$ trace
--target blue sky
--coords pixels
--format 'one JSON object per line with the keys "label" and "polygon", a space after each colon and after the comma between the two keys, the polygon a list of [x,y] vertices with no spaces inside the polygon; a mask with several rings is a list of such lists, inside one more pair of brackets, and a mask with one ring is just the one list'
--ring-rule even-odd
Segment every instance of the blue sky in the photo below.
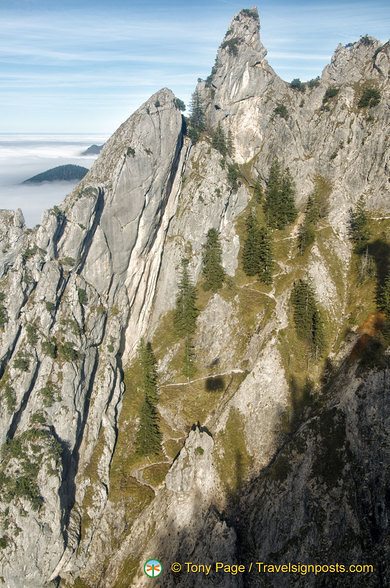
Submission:
{"label": "blue sky", "polygon": [[[0,0],[0,132],[51,132],[110,133],[154,92],[165,86],[171,88],[177,96],[188,102],[198,77],[206,78],[214,62],[216,51],[235,13],[252,5],[228,0],[157,0],[146,1],[118,0],[64,0]],[[261,39],[268,51],[269,63],[282,78],[289,81],[293,78],[309,79],[320,74],[338,44],[354,41],[366,33],[386,43],[390,26],[390,13],[388,2],[380,0],[330,1],[319,2],[307,1],[265,0],[258,4],[261,24]]]}

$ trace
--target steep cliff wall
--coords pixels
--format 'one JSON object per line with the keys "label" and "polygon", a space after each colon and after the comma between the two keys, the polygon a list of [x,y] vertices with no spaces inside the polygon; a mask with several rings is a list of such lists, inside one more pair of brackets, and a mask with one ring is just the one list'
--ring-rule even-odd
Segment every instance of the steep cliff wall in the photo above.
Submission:
{"label": "steep cliff wall", "polygon": [[[1,212],[1,350],[0,583],[10,587],[54,585],[102,586],[146,586],[142,563],[152,554],[167,566],[174,561],[249,563],[252,559],[275,562],[341,559],[352,564],[375,560],[376,570],[364,585],[387,585],[389,499],[384,474],[388,463],[389,425],[386,407],[388,364],[379,326],[364,327],[366,317],[376,317],[375,292],[389,261],[389,165],[386,147],[389,134],[389,46],[367,37],[348,48],[339,46],[321,78],[304,92],[291,88],[272,71],[260,40],[257,10],[242,10],[232,21],[209,79],[198,84],[207,124],[197,143],[191,144],[174,95],[165,88],[153,96],[112,135],[89,173],[61,205],[46,213],[38,230],[26,231],[21,213]],[[285,229],[273,231],[275,267],[271,286],[244,274],[241,253],[246,236],[246,219],[251,208],[262,212],[252,193],[257,179],[265,187],[274,155],[291,170],[297,189],[298,219]],[[142,337],[150,340],[158,362],[158,410],[162,444],[158,456],[139,456],[135,450],[143,386],[136,350]],[[295,281],[309,276],[324,318],[326,346],[322,357],[312,356],[295,332],[290,296]],[[183,375],[184,340],[176,333],[173,321],[182,258],[186,257],[197,289],[198,325],[192,341],[196,373],[190,378]],[[363,194],[373,214],[368,254],[377,271],[362,272],[347,235],[348,209]],[[226,278],[222,289],[215,293],[202,289],[202,250],[210,227],[219,230]],[[165,568],[159,586],[289,585],[287,578],[173,575]],[[315,241],[302,256],[296,248],[304,205],[314,188],[321,192],[327,211],[315,228]],[[218,122],[233,141],[234,153],[224,158],[211,144]],[[357,107],[365,87],[379,90],[381,99],[374,107]],[[300,577],[296,585],[330,585],[327,578]],[[373,360],[363,354],[368,341],[377,345]],[[229,174],[234,160],[240,167],[236,183]],[[281,104],[287,108],[287,119],[274,112]],[[324,102],[327,89],[339,90]]]}

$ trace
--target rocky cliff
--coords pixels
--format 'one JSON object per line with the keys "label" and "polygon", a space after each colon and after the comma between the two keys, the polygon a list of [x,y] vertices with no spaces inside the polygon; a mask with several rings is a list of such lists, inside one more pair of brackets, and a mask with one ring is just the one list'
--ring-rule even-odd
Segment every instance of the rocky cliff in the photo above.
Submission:
{"label": "rocky cliff", "polygon": [[[389,457],[388,360],[382,314],[377,314],[376,299],[389,265],[389,77],[390,47],[366,36],[349,47],[339,46],[321,78],[296,89],[279,78],[266,61],[256,8],[236,14],[219,49],[210,77],[196,86],[206,121],[197,141],[191,140],[177,98],[166,88],[154,95],[115,132],[86,176],[61,205],[45,213],[40,228],[26,230],[21,212],[1,211],[0,386],[1,451],[0,582],[7,587],[68,586],[145,586],[149,580],[143,573],[143,563],[152,556],[163,562],[163,575],[154,582],[162,586],[290,586],[291,576],[276,574],[197,574],[169,572],[171,562],[225,563],[249,566],[251,562],[374,564],[375,572],[363,576],[293,575],[296,585],[388,586],[388,526],[390,499],[386,478]],[[247,234],[246,219],[253,208],[261,219],[263,211],[254,194],[257,185],[266,188],[274,157],[294,178],[299,215],[289,226],[271,231],[275,259],[272,285],[244,273],[242,251]],[[150,342],[157,361],[158,395],[156,403],[162,447],[158,454],[141,455],[135,450],[144,393],[137,350],[143,338]],[[310,354],[295,330],[290,292],[299,278],[310,280],[324,320],[324,348],[319,356]],[[191,377],[182,375],[186,344],[173,325],[183,257],[197,289],[198,314],[191,352],[196,371]],[[225,281],[216,293],[202,289],[202,252],[210,228],[220,235]],[[370,238],[364,258],[353,252],[347,229],[349,210],[363,194],[370,215]],[[324,210],[309,248],[299,253],[298,241],[307,200],[314,193],[321,196]],[[230,141],[229,154],[220,153],[213,138],[219,127]],[[361,106],[364,90],[375,90],[381,99]]]}

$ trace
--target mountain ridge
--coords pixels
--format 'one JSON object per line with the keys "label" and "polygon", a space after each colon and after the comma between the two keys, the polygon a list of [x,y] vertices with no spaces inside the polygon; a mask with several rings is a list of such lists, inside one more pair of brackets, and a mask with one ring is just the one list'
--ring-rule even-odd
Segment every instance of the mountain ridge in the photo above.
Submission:
{"label": "mountain ridge", "polygon": [[[389,437],[387,354],[380,346],[382,328],[377,325],[376,295],[389,259],[390,226],[383,212],[388,210],[389,174],[386,138],[389,127],[388,96],[389,44],[379,47],[360,41],[350,50],[339,47],[319,84],[304,93],[279,79],[265,60],[266,52],[259,39],[258,11],[245,9],[235,16],[217,53],[219,62],[209,81],[198,82],[206,124],[197,141],[190,140],[176,97],[166,87],[152,96],[110,138],[86,176],[61,205],[45,213],[41,227],[27,232],[20,212],[0,212],[2,247],[0,285],[2,326],[0,355],[1,483],[6,502],[1,503],[1,582],[8,586],[145,586],[143,564],[152,554],[163,562],[164,571],[156,586],[197,586],[197,576],[170,574],[169,563],[190,561],[245,563],[252,561],[332,561],[340,557],[347,563],[375,561],[375,573],[363,577],[366,586],[386,585],[388,580],[386,528],[389,505],[384,474]],[[297,189],[298,217],[288,227],[272,229],[275,264],[272,284],[264,284],[243,270],[242,249],[247,237],[247,217],[252,209],[261,223],[267,220],[254,192],[257,182],[266,192],[275,155],[284,171],[289,166]],[[144,390],[138,350],[143,339],[150,341],[156,360],[156,407],[162,439],[160,455],[141,456],[136,450]],[[298,279],[310,281],[324,321],[326,354],[317,358],[295,332],[291,293]],[[198,323],[192,340],[196,373],[192,378],[182,374],[187,345],[175,330],[174,315],[184,259],[197,290]],[[202,261],[207,232],[212,228],[219,232],[225,283],[216,293],[202,289]],[[371,219],[366,261],[353,251],[348,232],[349,210],[364,193],[368,209],[383,211]],[[297,244],[309,195],[319,194],[326,212],[314,229],[314,242],[300,255]],[[263,586],[261,577],[202,576],[202,585]],[[213,147],[213,136],[220,122],[226,138],[231,130],[234,157]],[[358,104],[366,87],[379,91],[380,103],[360,108]],[[352,77],[324,102],[327,91],[346,67]],[[327,585],[327,579],[307,576],[295,578],[298,586]],[[266,576],[271,585],[288,586],[289,579]],[[286,105],[288,119],[275,113],[277,105]],[[368,342],[375,346],[374,360],[364,353]]]}

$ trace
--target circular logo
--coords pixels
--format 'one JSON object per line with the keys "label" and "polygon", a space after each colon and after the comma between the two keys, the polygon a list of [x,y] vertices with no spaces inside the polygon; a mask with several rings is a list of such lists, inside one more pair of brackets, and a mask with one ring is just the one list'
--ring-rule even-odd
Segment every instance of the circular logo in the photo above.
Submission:
{"label": "circular logo", "polygon": [[151,577],[155,577],[159,576],[162,572],[162,563],[157,560],[153,559],[147,561],[144,566],[144,571],[147,576]]}

